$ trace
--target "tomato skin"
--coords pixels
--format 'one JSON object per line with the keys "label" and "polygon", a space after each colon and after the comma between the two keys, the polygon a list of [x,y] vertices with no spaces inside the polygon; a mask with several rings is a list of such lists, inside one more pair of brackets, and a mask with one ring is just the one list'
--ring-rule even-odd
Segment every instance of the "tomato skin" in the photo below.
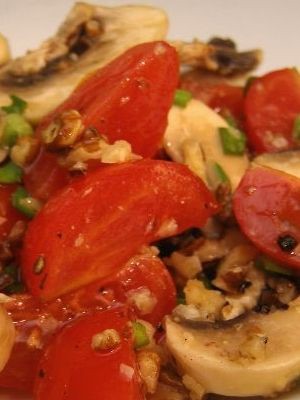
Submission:
{"label": "tomato skin", "polygon": [[203,79],[198,79],[195,77],[187,77],[181,81],[180,87],[191,92],[195,98],[203,102],[220,114],[224,117],[233,116],[241,125],[243,118],[243,90],[241,87],[228,84],[224,82],[217,82]]}
{"label": "tomato skin", "polygon": [[[246,130],[250,145],[256,153],[281,151],[300,147],[298,142],[295,141],[292,135],[293,124],[296,116],[300,114],[300,75],[295,69],[283,69],[274,71],[254,80],[247,92],[245,99],[244,106]],[[278,140],[272,140],[274,135]]]}
{"label": "tomato skin", "polygon": [[12,184],[8,185],[4,185],[0,184],[0,217],[1,221],[0,226],[0,241],[5,239],[16,222],[20,220],[25,221],[26,217],[14,208],[11,203],[11,197],[12,193],[17,189],[17,185]]}
{"label": "tomato skin", "polygon": [[285,266],[299,270],[300,266],[300,254],[297,250],[293,251],[283,251],[278,242],[279,238],[288,235],[292,236],[299,244],[300,240],[300,180],[294,176],[266,167],[256,167],[247,171],[234,195],[233,202],[233,207],[235,215],[243,232],[260,250],[268,255],[272,258]]}
{"label": "tomato skin", "polygon": [[[56,336],[47,348],[39,366],[39,372],[37,376],[34,390],[35,400],[95,400],[100,398],[104,400],[140,400],[144,399],[140,386],[132,340],[130,330],[128,326],[129,318],[126,308],[118,307],[109,310],[97,312],[84,316],[69,324],[60,332]],[[106,329],[114,329],[120,334],[121,342],[114,350],[96,350],[91,347],[92,337]],[[122,369],[126,368],[125,373]]]}
{"label": "tomato skin", "polygon": [[[159,324],[165,315],[170,313],[176,304],[176,292],[172,278],[161,260],[154,256],[146,254],[133,257],[122,269],[119,273],[105,281],[98,281],[66,295],[49,303],[42,303],[28,294],[13,295],[14,300],[4,305],[14,321],[17,334],[15,344],[10,358],[4,369],[0,374],[0,387],[11,388],[31,392],[37,371],[37,365],[43,353],[43,349],[56,331],[69,321],[88,311],[105,309],[117,303],[132,305],[129,301],[128,292],[145,288],[149,289],[157,302],[152,310],[147,314],[134,307],[136,316],[150,322],[155,326]],[[34,331],[40,333],[38,346],[30,346],[28,340]]]}
{"label": "tomato skin", "polygon": [[111,143],[122,138],[131,144],[134,152],[145,157],[150,157],[154,155],[158,148],[167,124],[167,115],[173,101],[174,92],[178,82],[179,66],[177,53],[173,47],[164,42],[152,42],[138,45],[130,49],[94,74],[86,78],[66,101],[44,119],[37,128],[37,135],[57,116],[66,110],[75,109],[82,115],[85,127],[92,127],[97,129],[101,135],[105,135]]}
{"label": "tomato skin", "polygon": [[40,152],[34,162],[25,169],[24,180],[24,184],[29,193],[35,198],[45,201],[68,183],[72,179],[67,169],[59,165],[57,159],[57,155],[49,152],[42,148],[41,148]]}
{"label": "tomato skin", "polygon": [[[120,270],[121,266],[143,246],[161,238],[177,234],[193,226],[198,227],[204,224],[208,217],[215,213],[218,207],[211,194],[202,181],[190,172],[186,166],[166,161],[152,160],[142,160],[137,162],[120,164],[98,169],[75,181],[50,199],[34,220],[29,225],[24,241],[21,266],[23,277],[31,293],[43,300],[50,300],[99,279],[105,278]],[[42,262],[42,268],[36,273],[35,266],[38,261]]]}

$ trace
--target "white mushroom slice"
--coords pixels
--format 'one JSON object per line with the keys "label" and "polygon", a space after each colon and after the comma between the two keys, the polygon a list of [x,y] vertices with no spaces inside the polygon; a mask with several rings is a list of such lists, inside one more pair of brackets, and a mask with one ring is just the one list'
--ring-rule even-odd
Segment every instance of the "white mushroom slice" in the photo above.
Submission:
{"label": "white mushroom slice", "polygon": [[77,2],[71,10],[66,19],[54,36],[42,43],[38,49],[29,52],[24,56],[7,63],[0,71],[0,106],[10,103],[9,97],[11,93],[18,95],[29,103],[26,112],[27,118],[35,122],[62,102],[86,75],[105,65],[131,47],[141,43],[164,39],[168,28],[168,21],[165,13],[161,9],[145,6],[133,6],[107,7]]}
{"label": "white mushroom slice", "polygon": [[0,305],[0,371],[2,371],[6,364],[9,358],[14,343],[15,337],[15,331],[13,323],[11,319],[5,309]]}
{"label": "white mushroom slice", "polygon": [[187,164],[191,170],[207,182],[212,189],[216,188],[215,182],[211,180],[210,170],[215,163],[219,164],[229,178],[233,190],[237,187],[248,165],[248,159],[246,155],[228,155],[224,154],[219,135],[218,129],[221,127],[228,127],[226,121],[210,108],[198,100],[192,99],[185,108],[174,106],[170,109],[168,120],[168,126],[164,136],[164,147],[169,156],[175,161]]}
{"label": "white mushroom slice", "polygon": [[268,153],[262,154],[258,156],[253,160],[252,165],[258,165],[267,167],[279,170],[286,173],[293,175],[300,178],[300,153],[299,149],[294,151],[288,151],[280,153]]}
{"label": "white mushroom slice", "polygon": [[1,66],[8,62],[10,58],[10,51],[8,43],[6,38],[0,33],[0,66]]}
{"label": "white mushroom slice", "polygon": [[287,390],[300,375],[300,338],[299,334],[300,324],[300,298],[291,303],[288,310],[278,310],[273,313],[266,315],[252,313],[244,319],[231,325],[222,325],[195,329],[175,322],[169,317],[166,321],[166,343],[169,350],[175,359],[181,373],[189,375],[204,388],[207,393],[213,393],[228,396],[272,396]]}

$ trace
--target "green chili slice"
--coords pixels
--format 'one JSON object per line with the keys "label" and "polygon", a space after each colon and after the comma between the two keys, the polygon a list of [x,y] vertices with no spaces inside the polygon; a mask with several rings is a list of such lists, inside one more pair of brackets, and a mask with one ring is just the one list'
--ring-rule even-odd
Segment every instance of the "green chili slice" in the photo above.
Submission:
{"label": "green chili slice", "polygon": [[39,210],[40,208],[40,202],[29,195],[25,188],[20,186],[16,190],[12,195],[11,199],[13,207],[14,207],[25,215],[30,218],[33,218]]}
{"label": "green chili slice", "polygon": [[135,349],[137,349],[145,346],[149,344],[150,342],[145,326],[141,323],[137,321],[136,321],[132,323],[133,331],[134,345]]}
{"label": "green chili slice", "polygon": [[10,105],[1,107],[1,109],[7,113],[8,114],[14,113],[21,114],[24,112],[27,106],[27,102],[15,95],[11,95],[10,97],[11,99],[11,103]]}
{"label": "green chili slice", "polygon": [[11,147],[15,144],[18,137],[22,136],[31,135],[33,134],[33,130],[32,126],[28,123],[22,115],[15,113],[11,113],[6,116],[4,125],[3,130],[2,143],[7,146]]}
{"label": "green chili slice", "polygon": [[0,168],[0,183],[7,183],[5,184],[12,183],[16,183],[21,182],[22,178],[22,169],[18,166],[13,163],[13,162],[9,162]]}
{"label": "green chili slice", "polygon": [[190,100],[192,99],[192,93],[191,93],[188,91],[180,89],[176,90],[174,98],[174,104],[180,107],[185,108]]}
{"label": "green chili slice", "polygon": [[232,127],[220,127],[219,129],[219,133],[223,151],[225,154],[236,155],[243,155],[246,149],[246,139],[244,133],[239,130]]}
{"label": "green chili slice", "polygon": [[293,274],[291,271],[283,267],[272,260],[271,260],[265,256],[259,256],[255,261],[255,266],[267,272],[272,273],[284,275],[288,276],[292,276]]}

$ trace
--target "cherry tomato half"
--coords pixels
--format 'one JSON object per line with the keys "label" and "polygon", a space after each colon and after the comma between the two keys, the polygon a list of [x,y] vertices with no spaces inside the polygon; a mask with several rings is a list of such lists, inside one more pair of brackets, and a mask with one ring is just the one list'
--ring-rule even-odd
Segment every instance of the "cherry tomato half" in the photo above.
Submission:
{"label": "cherry tomato half", "polygon": [[300,115],[300,74],[294,69],[281,69],[283,70],[274,71],[254,80],[247,92],[244,105],[246,132],[251,146],[256,153],[269,152],[274,152],[296,148],[300,145],[299,138],[295,139],[292,134],[295,118]]}
{"label": "cherry tomato half", "polygon": [[300,269],[300,238],[300,180],[293,176],[274,169],[263,167],[255,167],[247,171],[234,195],[233,202],[234,213],[242,230],[249,239],[262,251],[285,266],[289,266],[298,270]]}
{"label": "cherry tomato half", "polygon": [[[130,329],[128,324],[130,320],[126,308],[118,307],[109,310],[97,312],[84,316],[69,324],[51,341],[40,363],[34,391],[36,400],[96,400],[100,399],[105,400],[140,400],[144,399],[141,388]],[[114,330],[120,338],[108,349],[96,349],[92,344],[94,336],[108,329]]]}

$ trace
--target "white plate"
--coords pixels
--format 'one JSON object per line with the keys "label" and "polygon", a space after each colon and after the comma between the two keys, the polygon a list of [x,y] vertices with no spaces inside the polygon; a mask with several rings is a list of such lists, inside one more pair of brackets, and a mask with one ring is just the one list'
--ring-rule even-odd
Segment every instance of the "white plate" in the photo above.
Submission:
{"label": "white plate", "polygon": [[[215,35],[233,38],[238,44],[241,49],[262,48],[264,52],[264,62],[257,72],[263,72],[273,69],[289,66],[300,66],[299,22],[300,10],[300,0],[294,0],[204,0],[105,0],[95,2],[105,5],[115,5],[133,3],[139,3],[152,4],[163,8],[167,11],[170,21],[170,38],[190,39],[197,37],[206,40]],[[0,0],[0,31],[9,38],[12,50],[14,55],[21,55],[25,50],[36,47],[41,40],[53,34],[74,1],[70,0]],[[29,400],[25,397],[1,391],[0,400]],[[283,398],[287,400],[300,400],[300,390]]]}

